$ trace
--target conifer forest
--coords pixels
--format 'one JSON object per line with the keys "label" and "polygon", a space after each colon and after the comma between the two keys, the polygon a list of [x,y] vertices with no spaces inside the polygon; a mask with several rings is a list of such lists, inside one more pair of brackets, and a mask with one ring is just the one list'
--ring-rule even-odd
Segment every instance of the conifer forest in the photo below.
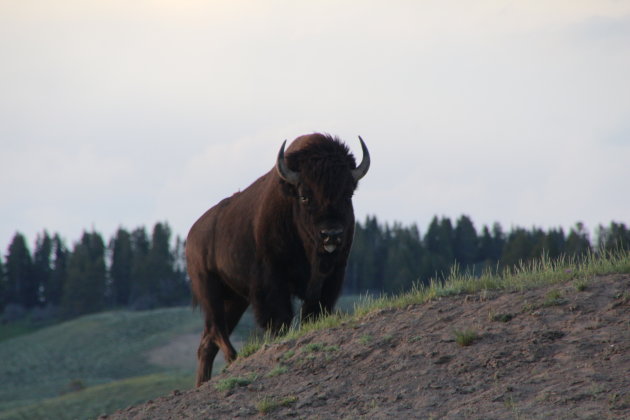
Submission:
{"label": "conifer forest", "polygon": [[[189,304],[191,299],[186,271],[184,241],[179,237],[173,238],[168,222],[155,223],[150,233],[144,226],[130,231],[121,227],[106,241],[100,233],[85,231],[79,239],[70,244],[57,233],[40,232],[31,247],[22,233],[16,233],[0,258],[0,312],[5,323],[28,313],[34,318],[62,320],[89,313],[118,308],[139,310]],[[474,275],[489,270],[504,270],[538,258],[579,257],[589,253],[609,250],[630,249],[630,230],[622,223],[611,222],[608,226],[597,226],[593,240],[582,223],[578,223],[567,232],[560,228],[545,230],[537,228],[528,229],[515,227],[506,232],[498,223],[477,230],[469,217],[463,215],[453,222],[449,217],[434,217],[425,231],[421,232],[417,225],[406,226],[379,222],[374,215],[356,223],[353,247],[348,263],[343,293],[347,294],[384,293],[388,294],[406,291],[414,285],[444,278],[455,266]]]}

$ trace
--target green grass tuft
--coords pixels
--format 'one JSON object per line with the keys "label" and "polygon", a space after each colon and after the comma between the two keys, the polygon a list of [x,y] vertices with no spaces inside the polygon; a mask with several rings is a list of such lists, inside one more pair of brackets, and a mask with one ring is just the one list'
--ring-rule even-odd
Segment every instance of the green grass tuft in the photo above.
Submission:
{"label": "green grass tuft", "polygon": [[559,290],[555,289],[553,289],[546,294],[543,304],[544,307],[554,306],[561,305],[565,303],[566,303],[566,299],[563,298]]}
{"label": "green grass tuft", "polygon": [[215,385],[215,388],[219,391],[228,391],[233,389],[237,387],[241,387],[246,386],[250,384],[257,378],[256,375],[251,375],[247,377],[232,377],[219,380]]}
{"label": "green grass tuft", "polygon": [[303,349],[304,352],[308,353],[317,352],[321,351],[324,347],[324,343],[310,343],[306,345],[305,345]]}
{"label": "green grass tuft", "polygon": [[463,347],[469,346],[474,343],[474,341],[478,340],[479,338],[478,334],[474,331],[470,330],[466,330],[460,331],[454,331],[455,339],[457,344]]}
{"label": "green grass tuft", "polygon": [[576,290],[581,292],[586,290],[588,286],[588,281],[585,279],[578,279],[574,284],[574,286]]}
{"label": "green grass tuft", "polygon": [[274,377],[285,373],[288,371],[288,367],[283,365],[278,365],[272,369],[267,375],[267,377]]}
{"label": "green grass tuft", "polygon": [[514,318],[514,314],[508,313],[504,313],[506,314],[500,313],[502,314],[496,314],[492,315],[491,320],[497,322],[501,322],[506,323],[510,321]]}
{"label": "green grass tuft", "polygon": [[373,339],[372,335],[366,334],[359,338],[359,342],[364,345],[368,345]]}
{"label": "green grass tuft", "polygon": [[239,352],[238,357],[242,358],[246,358],[257,352],[261,347],[265,340],[259,339],[253,339],[245,343]]}
{"label": "green grass tuft", "polygon": [[295,350],[292,349],[287,351],[281,356],[281,360],[283,361],[286,361],[292,358],[295,354]]}
{"label": "green grass tuft", "polygon": [[258,411],[262,414],[267,414],[281,407],[286,407],[296,402],[299,399],[295,396],[288,396],[283,398],[265,397],[257,403],[257,407]]}

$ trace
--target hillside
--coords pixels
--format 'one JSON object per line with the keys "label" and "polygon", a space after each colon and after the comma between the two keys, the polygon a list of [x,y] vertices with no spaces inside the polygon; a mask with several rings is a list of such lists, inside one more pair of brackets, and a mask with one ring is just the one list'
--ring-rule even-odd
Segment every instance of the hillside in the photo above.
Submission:
{"label": "hillside", "polygon": [[89,315],[0,342],[0,419],[85,418],[134,403],[138,403],[166,392],[173,387],[192,386],[194,379],[194,349],[188,350],[189,365],[179,364],[168,366],[160,360],[161,353],[175,337],[179,337],[183,334],[198,334],[202,323],[199,315],[187,307],[135,312],[131,311],[117,311]]}
{"label": "hillside", "polygon": [[172,392],[167,396],[103,417],[108,419],[255,418],[271,413],[271,418],[395,418],[498,419],[515,418],[538,419],[575,419],[630,418],[630,274],[612,274],[586,278],[576,278],[546,286],[435,297],[425,303],[408,305],[398,309],[375,309],[360,317],[345,317],[337,324],[263,346],[257,353],[239,360],[199,389]]}

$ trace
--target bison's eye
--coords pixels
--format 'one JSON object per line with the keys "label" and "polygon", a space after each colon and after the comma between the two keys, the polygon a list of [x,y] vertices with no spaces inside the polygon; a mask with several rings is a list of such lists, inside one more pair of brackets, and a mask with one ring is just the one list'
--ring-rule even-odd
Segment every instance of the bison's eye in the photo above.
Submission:
{"label": "bison's eye", "polygon": [[302,203],[304,204],[308,204],[309,200],[309,197],[304,195],[301,195],[299,198]]}

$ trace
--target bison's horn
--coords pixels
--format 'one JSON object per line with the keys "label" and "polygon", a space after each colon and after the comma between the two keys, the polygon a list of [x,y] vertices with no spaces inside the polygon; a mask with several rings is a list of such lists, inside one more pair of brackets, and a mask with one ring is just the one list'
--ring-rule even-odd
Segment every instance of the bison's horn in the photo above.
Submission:
{"label": "bison's horn", "polygon": [[363,158],[361,162],[357,168],[351,171],[353,177],[355,181],[359,181],[363,177],[365,176],[368,171],[370,164],[370,157],[369,152],[364,142],[360,135],[359,137],[360,142],[362,148]]}
{"label": "bison's horn", "polygon": [[293,185],[297,185],[299,181],[299,173],[289,169],[285,161],[284,155],[284,151],[286,143],[286,139],[282,145],[278,155],[276,166],[276,170],[279,176],[285,181]]}

